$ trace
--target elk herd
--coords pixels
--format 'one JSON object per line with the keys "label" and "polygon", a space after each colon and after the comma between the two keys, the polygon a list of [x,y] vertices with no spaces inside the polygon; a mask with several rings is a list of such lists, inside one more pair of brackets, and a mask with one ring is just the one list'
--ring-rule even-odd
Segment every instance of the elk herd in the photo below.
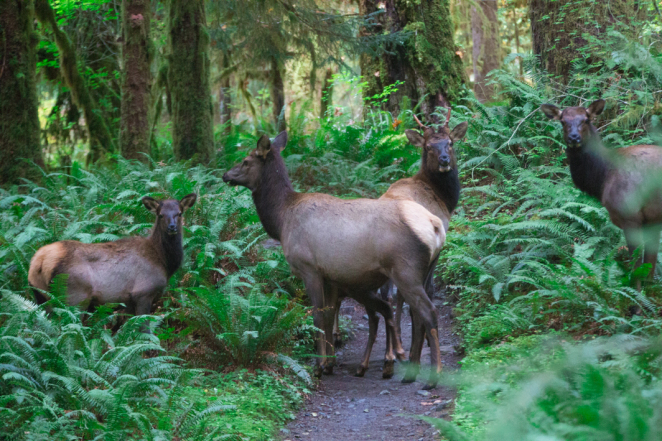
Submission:
{"label": "elk herd", "polygon": [[[437,310],[433,303],[434,273],[452,215],[460,199],[460,184],[455,144],[465,136],[469,124],[463,122],[450,129],[450,110],[445,124],[436,130],[417,121],[422,131],[406,130],[407,141],[422,150],[420,169],[413,177],[398,180],[378,199],[341,199],[327,194],[298,192],[293,189],[282,155],[287,143],[287,132],[282,132],[272,141],[264,134],[246,158],[223,175],[224,183],[249,188],[260,220],[267,234],[280,242],[293,274],[302,280],[313,308],[314,324],[320,331],[316,337],[317,375],[333,373],[335,348],[338,338],[337,321],[341,299],[350,297],[365,306],[369,320],[369,339],[357,376],[362,376],[368,368],[371,351],[378,331],[379,314],[385,319],[386,343],[383,378],[393,377],[395,359],[403,360],[406,355],[399,335],[403,301],[409,305],[412,319],[412,338],[408,366],[402,382],[413,382],[417,378],[424,341],[429,342],[432,368],[425,388],[435,388],[441,368]],[[182,245],[182,216],[196,201],[196,194],[190,194],[182,199],[158,201],[149,197],[142,198],[143,205],[157,217],[149,238],[132,237],[108,243],[86,244],[74,241],[60,241],[40,248],[31,260],[28,279],[38,303],[46,302],[48,287],[57,274],[67,274],[67,302],[73,305],[81,304],[90,308],[102,303],[124,303],[129,311],[136,314],[149,314],[153,304],[166,288],[169,279],[180,266],[184,255]],[[604,110],[605,101],[597,100],[587,107],[570,107],[563,110],[547,103],[540,108],[547,117],[561,122],[572,179],[577,188],[600,201],[608,211],[613,223],[623,229],[630,252],[643,250],[643,261],[655,269],[662,226],[662,147],[639,145],[621,149],[606,149],[592,121]],[[397,305],[395,318],[388,297],[395,286],[398,294],[391,295]]]}

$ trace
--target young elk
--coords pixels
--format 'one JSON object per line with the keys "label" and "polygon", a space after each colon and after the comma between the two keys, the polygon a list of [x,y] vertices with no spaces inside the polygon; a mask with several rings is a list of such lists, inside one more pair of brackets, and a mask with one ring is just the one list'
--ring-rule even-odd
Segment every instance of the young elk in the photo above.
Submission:
{"label": "young elk", "polygon": [[[417,174],[410,178],[402,179],[392,184],[380,200],[404,200],[416,202],[441,219],[444,226],[444,232],[448,229],[450,218],[459,201],[460,191],[460,184],[455,151],[453,145],[465,136],[468,126],[467,122],[460,123],[451,131],[448,126],[451,113],[449,109],[445,124],[437,131],[430,127],[426,127],[415,117],[416,121],[423,130],[423,136],[414,130],[406,130],[406,136],[411,144],[422,149],[421,166]],[[420,360],[423,343],[423,329],[412,329],[412,342],[410,359]],[[368,310],[370,335],[363,366],[367,369],[367,363],[375,337],[379,321],[376,315]],[[404,298],[398,295],[395,321],[397,340],[401,346],[401,317]],[[433,276],[437,261],[435,257],[426,278],[425,286],[428,296],[432,299],[434,292]],[[393,285],[390,280],[381,290],[389,292]],[[411,381],[411,376],[407,376],[403,381]]]}
{"label": "young elk", "polygon": [[163,293],[169,279],[180,266],[183,258],[182,233],[182,213],[196,202],[197,194],[189,194],[180,201],[172,200],[158,201],[150,197],[145,197],[141,200],[147,209],[157,215],[152,233],[148,238],[130,237],[107,243],[86,244],[76,241],[60,241],[41,247],[33,257],[30,266],[28,280],[34,291],[37,302],[42,303],[47,301],[41,291],[46,291],[54,277],[59,274],[68,274],[67,285],[67,302],[71,305],[88,304],[90,308],[97,304],[114,303],[125,303],[128,312],[138,315],[150,314],[153,302]]}
{"label": "young elk", "polygon": [[266,136],[261,137],[255,150],[222,177],[226,183],[249,187],[262,224],[268,234],[281,242],[285,256],[294,274],[302,279],[314,309],[314,325],[323,331],[317,338],[318,366],[315,373],[332,373],[334,349],[331,343],[337,297],[344,295],[350,296],[384,315],[389,338],[386,360],[391,371],[394,360],[393,347],[396,341],[391,312],[387,303],[368,293],[373,292],[391,277],[415,313],[419,316],[433,347],[431,358],[434,369],[428,387],[434,387],[441,368],[436,311],[423,286],[431,263],[435,260],[445,240],[445,231],[440,220],[418,204],[408,201],[359,199],[345,200],[319,193],[298,193],[293,190],[280,152],[286,146],[287,134],[282,131],[272,144]]}
{"label": "young elk", "polygon": [[543,104],[540,109],[549,119],[559,120],[563,127],[566,150],[573,182],[582,191],[598,199],[607,210],[613,223],[624,231],[629,250],[632,254],[638,248],[643,248],[643,261],[652,265],[651,278],[655,271],[662,227],[662,148],[651,145],[637,145],[620,149],[608,150],[604,145],[592,121],[603,112],[605,101],[601,99],[594,102],[587,108],[579,106],[566,108],[562,111],[551,104]]}

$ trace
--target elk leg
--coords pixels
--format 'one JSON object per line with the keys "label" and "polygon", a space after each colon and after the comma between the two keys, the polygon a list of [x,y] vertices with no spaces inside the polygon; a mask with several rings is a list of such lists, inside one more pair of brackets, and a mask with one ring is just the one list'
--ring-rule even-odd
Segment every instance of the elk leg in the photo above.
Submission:
{"label": "elk leg", "polygon": [[648,263],[651,264],[651,271],[649,275],[649,280],[653,280],[655,276],[655,271],[657,262],[660,243],[660,238],[662,227],[662,225],[656,225],[652,226],[648,226],[644,234],[645,240],[644,263]]}
{"label": "elk leg", "polygon": [[[147,315],[151,313],[152,303],[153,296],[143,294],[141,295],[133,296],[133,302],[135,306],[135,316]],[[145,333],[151,333],[148,322],[144,322],[141,327],[141,331]]]}
{"label": "elk leg", "polygon": [[[637,249],[641,249],[643,252],[644,245],[641,228],[636,227],[634,228],[628,228],[624,229],[624,232],[629,253],[631,257],[633,257]],[[634,262],[635,269],[639,267],[642,262],[642,258],[640,257]],[[637,290],[641,290],[641,281],[638,277],[635,282]]]}
{"label": "elk leg", "polygon": [[405,352],[403,348],[401,334],[401,322],[404,303],[404,297],[396,291],[394,296],[396,303],[395,328],[396,339],[395,343],[396,349],[396,354],[397,358],[401,361],[405,359]]}
{"label": "elk leg", "polygon": [[313,325],[321,331],[316,334],[317,359],[314,374],[317,378],[321,377],[325,364],[326,348],[323,311],[324,307],[324,284],[322,278],[315,273],[312,272],[302,277],[306,291],[313,307]]}
{"label": "elk leg", "polygon": [[333,330],[334,346],[335,348],[339,348],[343,345],[342,339],[340,334],[339,323],[339,318],[342,301],[342,299],[339,295],[336,305],[336,308],[334,318],[334,326]]}
{"label": "elk leg", "polygon": [[326,358],[323,373],[326,375],[332,375],[335,362],[335,352],[333,344],[333,332],[336,315],[336,306],[338,302],[338,288],[326,283],[324,290],[325,297],[324,299],[323,320],[324,326]]}
{"label": "elk leg", "polygon": [[375,341],[378,328],[379,320],[375,313],[379,313],[384,317],[386,332],[386,349],[384,365],[382,375],[383,378],[387,379],[392,377],[394,373],[394,365],[395,361],[394,344],[397,340],[396,338],[392,312],[389,304],[378,297],[372,294],[367,297],[362,299],[368,313],[370,322],[370,334],[365,356],[359,371],[364,367],[363,374],[368,367],[370,354]]}
{"label": "elk leg", "polygon": [[373,346],[375,342],[378,330],[379,322],[379,318],[374,310],[370,308],[366,307],[366,311],[368,315],[369,319],[369,336],[365,351],[362,362],[360,364],[355,376],[360,377],[364,376],[369,367],[370,356],[372,351]]}
{"label": "elk leg", "polygon": [[432,369],[429,379],[424,389],[427,390],[435,388],[438,382],[439,375],[442,369],[438,335],[438,318],[436,309],[433,303],[427,296],[423,297],[419,295],[414,299],[415,303],[410,303],[410,308],[414,309],[415,321],[419,321],[416,331],[418,347],[412,348],[412,352],[416,351],[415,354],[419,363],[422,349],[424,335],[426,336],[430,346],[430,354]]}
{"label": "elk leg", "polygon": [[420,362],[423,345],[423,337],[425,334],[424,330],[421,325],[421,320],[417,316],[417,315],[410,310],[412,339],[409,357],[409,363],[405,374],[402,380],[402,383],[410,383],[415,382],[420,370]]}

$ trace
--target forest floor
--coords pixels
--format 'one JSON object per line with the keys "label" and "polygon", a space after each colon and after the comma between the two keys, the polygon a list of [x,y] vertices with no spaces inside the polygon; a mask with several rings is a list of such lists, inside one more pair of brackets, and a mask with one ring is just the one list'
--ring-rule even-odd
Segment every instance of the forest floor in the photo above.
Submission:
{"label": "forest floor", "polygon": [[[436,429],[415,417],[421,415],[450,419],[456,391],[442,385],[428,392],[422,391],[427,374],[422,371],[417,382],[410,384],[400,383],[404,373],[404,365],[396,362],[396,374],[392,379],[384,380],[381,373],[385,348],[384,323],[381,319],[378,338],[371,355],[369,370],[363,378],[353,376],[362,358],[368,337],[368,323],[364,308],[352,300],[348,299],[343,302],[340,314],[351,317],[354,335],[337,353],[338,361],[333,375],[324,377],[315,393],[311,396],[297,416],[286,428],[281,430],[280,440],[300,440],[329,441],[380,440],[390,441],[405,440],[439,440]],[[452,332],[451,307],[443,305],[444,299],[438,295],[434,302],[439,314],[439,332],[443,366],[446,371],[457,369],[460,358],[455,351],[460,339]],[[402,326],[402,340],[406,349],[411,345],[411,322],[406,308]],[[423,368],[429,366],[429,348],[425,347],[422,359]]]}

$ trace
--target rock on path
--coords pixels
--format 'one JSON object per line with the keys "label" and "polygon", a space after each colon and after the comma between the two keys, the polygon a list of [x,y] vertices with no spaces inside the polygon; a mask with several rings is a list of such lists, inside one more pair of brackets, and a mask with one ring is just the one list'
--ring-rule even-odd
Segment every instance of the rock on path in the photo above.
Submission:
{"label": "rock on path", "polygon": [[[402,364],[396,362],[396,375],[390,380],[381,379],[381,369],[385,350],[384,321],[380,321],[379,335],[371,356],[370,368],[363,378],[354,377],[354,373],[361,360],[368,336],[367,321],[364,317],[365,312],[362,306],[351,300],[345,300],[341,309],[341,314],[350,316],[354,325],[354,336],[338,353],[337,365],[332,376],[324,376],[319,387],[293,421],[280,434],[280,440],[348,441],[363,440],[383,440],[387,441],[408,440],[435,440],[439,438],[434,428],[413,416],[424,415],[449,419],[449,414],[452,410],[455,392],[440,385],[428,395],[422,390],[426,374],[419,375],[419,382],[404,385],[400,382],[404,372]],[[457,369],[460,358],[453,350],[460,340],[452,333],[450,307],[441,305],[441,300],[435,300],[439,314],[439,331],[443,365],[445,370]],[[405,349],[409,349],[411,338],[411,325],[407,309],[403,317],[402,336]],[[422,364],[429,367],[429,350],[426,346],[423,352]]]}

